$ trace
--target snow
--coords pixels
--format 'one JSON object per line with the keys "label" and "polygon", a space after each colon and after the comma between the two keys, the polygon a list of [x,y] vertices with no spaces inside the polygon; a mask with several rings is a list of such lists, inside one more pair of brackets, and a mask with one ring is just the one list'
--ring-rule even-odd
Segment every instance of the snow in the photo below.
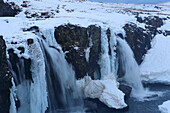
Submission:
{"label": "snow", "polygon": [[170,36],[168,36],[166,37],[161,34],[160,34],[156,36],[152,42],[152,47],[147,53],[145,56],[144,60],[140,67],[142,78],[143,80],[151,82],[159,82],[166,83],[170,84],[170,62],[169,64],[170,58],[170,44],[169,46],[170,40]]}
{"label": "snow", "polygon": [[77,86],[80,88],[84,95],[84,97],[92,98],[95,99],[93,98],[98,98],[101,102],[105,103],[108,107],[117,109],[121,109],[125,107],[127,107],[127,105],[124,101],[124,96],[125,94],[121,91],[118,89],[118,83],[116,81],[114,76],[112,76],[106,79],[102,80],[93,80],[88,76],[84,77],[84,79],[78,80],[77,81]]}
{"label": "snow", "polygon": [[[27,83],[23,83],[25,87],[17,86],[32,95],[31,100],[33,104],[30,106],[35,109],[35,112],[38,113],[40,108],[42,109],[42,113],[46,108],[48,103],[45,97],[47,96],[45,86],[46,88],[45,79],[44,65],[43,60],[42,53],[38,44],[37,36],[30,32],[23,32],[23,29],[29,28],[33,26],[38,26],[43,34],[49,34],[50,30],[60,25],[71,24],[86,27],[90,25],[102,26],[102,50],[104,54],[102,54],[101,59],[100,66],[104,65],[101,70],[102,74],[102,80],[82,79],[79,85],[78,85],[84,92],[85,97],[97,98],[101,101],[107,105],[112,108],[120,109],[127,106],[124,101],[124,94],[118,88],[117,82],[114,77],[115,71],[115,51],[114,53],[116,43],[115,38],[116,38],[116,34],[121,33],[125,36],[125,31],[121,28],[127,23],[133,22],[138,26],[144,28],[144,24],[137,22],[134,14],[135,12],[142,13],[139,15],[144,17],[150,15],[158,15],[161,17],[167,17],[170,13],[170,4],[145,5],[141,4],[121,4],[111,3],[83,2],[68,1],[58,0],[27,0],[28,6],[27,8],[22,7],[22,11],[15,17],[1,17],[0,20],[1,25],[0,28],[0,35],[3,35],[7,45],[7,50],[13,48],[15,53],[20,57],[29,58],[33,59],[33,64],[32,69],[34,84],[31,84],[31,88],[27,86]],[[165,37],[162,35],[157,35],[155,39],[156,43],[146,56],[144,62],[141,66],[141,70],[143,78],[147,80],[156,81],[158,80],[164,82],[168,80],[170,84],[170,64],[166,62],[169,61],[170,55],[169,37]],[[107,28],[111,29],[112,35],[109,43],[105,33]],[[14,2],[21,7],[23,0],[8,0]],[[17,48],[21,46],[25,48],[24,54],[20,54]],[[89,61],[89,56],[90,48],[86,48],[86,61]],[[41,13],[43,13],[48,11],[50,18],[41,17]],[[30,46],[27,43],[27,39],[30,38],[34,40],[34,44]],[[25,12],[28,12],[28,16],[35,14],[39,16],[32,18],[26,18]],[[168,23],[170,23],[167,19],[165,26],[161,27],[160,29],[164,30],[169,27]],[[28,96],[23,94],[23,92],[18,92],[21,98],[27,99]],[[111,45],[111,57],[107,54],[109,50],[105,47],[110,45]],[[160,9],[154,8],[156,6],[162,7]],[[17,44],[11,44],[11,42],[17,42]],[[28,92],[26,88],[30,89],[32,91]],[[28,107],[27,104],[30,104],[25,102],[25,106]],[[39,101],[34,101],[37,99]]]}
{"label": "snow", "polygon": [[170,100],[169,100],[165,102],[163,102],[163,104],[158,106],[160,111],[162,112],[160,113],[170,113]]}

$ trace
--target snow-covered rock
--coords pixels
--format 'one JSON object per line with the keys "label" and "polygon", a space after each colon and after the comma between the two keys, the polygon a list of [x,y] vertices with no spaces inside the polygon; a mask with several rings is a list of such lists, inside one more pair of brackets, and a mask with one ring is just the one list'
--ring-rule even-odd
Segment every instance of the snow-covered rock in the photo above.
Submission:
{"label": "snow-covered rock", "polygon": [[160,105],[159,104],[159,109],[161,112],[162,113],[170,113],[170,100],[167,101],[162,103],[164,104]]}
{"label": "snow-covered rock", "polygon": [[83,77],[85,78],[77,81],[77,85],[81,90],[83,93],[85,98],[98,98],[101,102],[105,103],[108,107],[117,109],[121,109],[127,107],[127,105],[124,101],[124,96],[125,94],[121,91],[118,89],[118,84],[113,76],[109,78],[102,80],[92,80],[89,76],[85,76],[87,77]]}

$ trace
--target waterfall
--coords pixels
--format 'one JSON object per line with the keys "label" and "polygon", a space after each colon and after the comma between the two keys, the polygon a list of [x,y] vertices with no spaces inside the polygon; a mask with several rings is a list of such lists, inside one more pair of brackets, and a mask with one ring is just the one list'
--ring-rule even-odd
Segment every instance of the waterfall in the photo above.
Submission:
{"label": "waterfall", "polygon": [[82,112],[83,110],[83,100],[81,95],[76,86],[76,83],[75,74],[71,66],[71,65],[68,64],[65,58],[65,56],[61,48],[55,40],[54,35],[54,30],[50,29],[48,30],[43,30],[42,32],[44,36],[46,39],[45,40],[41,40],[39,41],[41,48],[42,49],[45,62],[46,70],[47,89],[48,91],[48,108],[47,112],[52,113],[54,113],[58,111],[61,112],[75,112],[77,111]]}
{"label": "waterfall", "polygon": [[125,40],[121,39],[122,38],[117,38],[117,49],[119,60],[119,64],[121,67],[123,72],[120,74],[124,74],[123,78],[126,82],[127,83],[131,86],[132,86],[132,96],[142,95],[145,91],[141,82],[140,75],[140,71],[137,63],[134,58],[134,55],[131,49]]}
{"label": "waterfall", "polygon": [[63,112],[67,112],[76,110],[80,110],[79,109],[75,109],[76,107],[80,108],[83,107],[83,101],[80,94],[79,93],[78,89],[76,88],[74,72],[71,67],[67,62],[65,59],[63,52],[59,50],[56,48],[51,47],[44,41],[41,42],[41,47],[43,51],[45,59],[46,69],[47,84],[48,94],[49,110],[47,110],[51,113],[59,111],[62,112],[62,110],[64,110]]}
{"label": "waterfall", "polygon": [[10,113],[45,113],[46,110],[48,106],[47,99],[47,93],[46,88],[47,88],[46,84],[45,71],[45,66],[44,59],[42,55],[43,54],[40,47],[39,48],[39,43],[35,42],[35,43],[31,45],[27,48],[29,52],[29,56],[31,60],[26,59],[22,57],[18,57],[18,55],[13,52],[9,52],[9,49],[8,52],[9,56],[8,60],[8,64],[11,74],[12,72],[13,78],[14,78],[12,82],[13,86],[10,90],[11,90],[11,102]]}
{"label": "waterfall", "polygon": [[69,65],[65,59],[65,56],[61,48],[56,41],[54,37],[54,29],[48,29],[50,30],[45,30],[38,34],[34,38],[34,43],[26,47],[28,53],[29,59],[24,58],[21,54],[19,58],[15,52],[15,48],[8,52],[9,56],[8,61],[9,69],[13,76],[12,82],[13,86],[10,90],[11,92],[10,98],[11,100],[10,113],[48,113],[65,112],[69,113],[70,112],[84,112],[83,105],[83,99],[76,86],[76,81],[75,77],[74,72],[71,65]]}
{"label": "waterfall", "polygon": [[100,59],[99,63],[100,65],[101,79],[103,79],[109,76],[110,76],[111,72],[111,67],[109,53],[109,43],[108,38],[106,34],[106,30],[103,28],[102,27],[101,36],[101,52]]}
{"label": "waterfall", "polygon": [[115,74],[115,65],[116,55],[115,51],[116,47],[115,48],[116,44],[116,37],[113,32],[110,37],[108,37],[106,32],[107,30],[106,28],[102,28],[101,35],[101,50],[100,59],[98,63],[99,63],[100,67],[101,79],[105,79],[111,77],[111,76],[115,76],[116,72]]}

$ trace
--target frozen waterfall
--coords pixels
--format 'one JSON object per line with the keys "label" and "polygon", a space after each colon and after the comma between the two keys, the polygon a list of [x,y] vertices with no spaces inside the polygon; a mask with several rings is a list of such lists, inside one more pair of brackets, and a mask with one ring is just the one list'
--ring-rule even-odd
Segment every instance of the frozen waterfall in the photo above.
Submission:
{"label": "frozen waterfall", "polygon": [[59,49],[56,48],[49,45],[44,41],[41,42],[41,48],[42,48],[45,59],[46,69],[47,85],[48,95],[48,99],[49,107],[47,111],[50,113],[56,113],[57,111],[62,112],[69,112],[69,111],[73,112],[81,110],[83,111],[83,101],[79,92],[77,88],[76,88],[74,72],[71,67],[67,62],[65,59],[63,52]]}
{"label": "frozen waterfall", "polygon": [[[19,57],[15,54],[15,50],[10,50],[12,51],[9,55],[8,64],[11,72],[13,76],[13,86],[11,89],[11,102],[10,113],[48,113],[65,112],[69,113],[70,112],[84,112],[83,104],[83,100],[79,90],[76,86],[76,81],[75,77],[74,72],[71,65],[69,65],[65,59],[65,56],[61,48],[56,41],[54,37],[54,32],[53,28],[48,30],[45,30],[40,33],[37,33],[34,43],[28,46],[28,54],[31,60],[29,61],[23,57]],[[27,64],[31,62],[30,66]]]}

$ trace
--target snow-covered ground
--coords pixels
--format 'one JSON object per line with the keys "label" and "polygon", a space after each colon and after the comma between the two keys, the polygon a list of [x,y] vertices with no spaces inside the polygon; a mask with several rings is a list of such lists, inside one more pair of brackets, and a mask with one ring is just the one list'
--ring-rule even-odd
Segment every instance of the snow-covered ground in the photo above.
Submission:
{"label": "snow-covered ground", "polygon": [[[170,44],[170,36],[168,36],[166,37],[161,34],[158,34],[152,41],[152,47],[147,53],[144,58],[144,60],[140,67],[141,71],[142,79],[149,82],[158,82],[170,84]],[[170,30],[170,21],[167,21],[165,25],[160,28],[162,30],[167,29],[165,30]]]}
{"label": "snow-covered ground", "polygon": [[161,112],[162,113],[170,113],[170,100],[169,100],[165,102],[161,105],[159,105],[159,109]]}
{"label": "snow-covered ground", "polygon": [[[161,17],[166,17],[170,15],[170,3],[154,5],[130,4],[103,3],[91,2],[77,2],[73,1],[43,0],[38,1],[34,0],[29,0],[25,3],[21,0],[8,0],[13,1],[17,4],[22,8],[22,12],[21,12],[15,17],[6,17],[0,18],[0,35],[3,35],[6,41],[7,45],[7,49],[12,48],[17,52],[17,48],[20,46],[24,47],[26,51],[22,56],[26,58],[31,57],[27,51],[29,47],[27,44],[27,39],[31,38],[37,43],[38,43],[36,35],[32,33],[27,31],[22,31],[33,26],[37,26],[42,29],[52,29],[56,26],[67,24],[69,23],[78,25],[84,27],[91,25],[95,25],[102,26],[102,28],[111,28],[113,33],[124,33],[122,28],[126,23],[133,22],[139,26],[144,28],[144,24],[137,22],[134,14],[132,13],[136,12],[140,13],[140,16],[157,15]],[[165,37],[162,35],[157,35],[153,42],[153,49],[150,50],[146,56],[144,62],[141,66],[141,72],[144,77],[148,80],[154,80],[158,79],[159,81],[159,77],[162,73],[163,77],[160,78],[163,79],[169,77],[169,81],[170,79],[170,45],[170,37]],[[96,81],[89,81],[89,85],[83,86],[86,91],[85,96],[93,98],[98,98],[110,107],[119,109],[128,106],[124,103],[123,99],[124,95],[118,88],[117,83],[115,79],[106,79],[108,80]],[[95,97],[96,89],[91,89],[91,86],[104,87],[104,88],[99,89],[100,94]],[[164,25],[168,27],[169,21]],[[11,44],[11,42],[17,42],[17,44]],[[21,7],[25,5],[28,7]],[[112,85],[112,88],[109,86]],[[155,40],[155,46],[154,44]]]}

